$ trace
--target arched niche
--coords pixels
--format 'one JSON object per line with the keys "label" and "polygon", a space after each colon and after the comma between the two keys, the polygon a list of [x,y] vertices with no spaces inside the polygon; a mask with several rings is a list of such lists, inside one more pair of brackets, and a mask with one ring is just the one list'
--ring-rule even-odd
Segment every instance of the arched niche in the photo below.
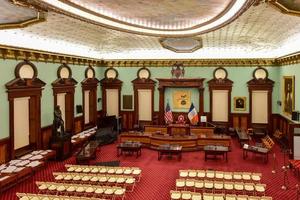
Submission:
{"label": "arched niche", "polygon": [[249,94],[249,102],[250,116],[251,126],[253,127],[266,128],[271,129],[272,102],[272,93],[274,82],[268,78],[268,72],[265,68],[259,67],[257,67],[253,72],[253,79],[247,82],[248,86]]}
{"label": "arched niche", "polygon": [[42,90],[46,83],[42,81],[38,78],[38,72],[36,66],[32,63],[26,60],[17,65],[15,69],[15,79],[10,81],[5,85],[7,89],[9,105],[10,137],[10,159],[12,159],[20,152],[24,150],[30,150],[39,149],[42,147],[41,126],[41,102]]}
{"label": "arched niche", "polygon": [[122,81],[118,79],[118,73],[116,69],[112,68],[108,68],[105,72],[105,78],[104,78],[100,81],[101,85],[102,93],[102,110],[104,115],[109,116],[116,115],[114,116],[119,117],[120,113],[120,99],[121,93]]}
{"label": "arched niche", "polygon": [[54,99],[54,107],[58,105],[59,105],[62,112],[62,117],[64,121],[65,125],[65,131],[70,133],[72,134],[74,130],[74,97],[75,89],[77,82],[77,81],[72,78],[72,72],[70,67],[67,64],[63,64],[58,68],[57,73],[57,79],[52,83]]}
{"label": "arched niche", "polygon": [[228,74],[226,69],[222,67],[219,67],[215,69],[213,74],[214,78],[209,81],[208,82],[209,89],[210,93],[210,104],[211,120],[216,123],[226,125],[230,122],[231,102],[231,93],[232,89],[233,81],[227,78]]}
{"label": "arched niche", "polygon": [[82,95],[83,101],[82,99],[83,105],[83,121],[84,127],[85,129],[96,125],[97,119],[97,88],[99,81],[96,77],[94,68],[90,66],[86,68],[85,73],[85,79],[81,82],[82,88]]}
{"label": "arched niche", "polygon": [[149,124],[151,123],[153,119],[154,107],[154,92],[155,84],[156,82],[150,78],[151,74],[149,69],[145,67],[138,69],[137,76],[137,78],[132,81],[134,90],[134,101],[135,119],[135,123],[138,124]]}

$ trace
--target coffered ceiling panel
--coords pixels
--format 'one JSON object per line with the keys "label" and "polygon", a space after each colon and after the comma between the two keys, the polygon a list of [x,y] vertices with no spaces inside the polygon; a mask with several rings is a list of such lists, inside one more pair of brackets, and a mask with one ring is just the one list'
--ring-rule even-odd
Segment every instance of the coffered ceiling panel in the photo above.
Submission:
{"label": "coffered ceiling panel", "polygon": [[[162,47],[159,40],[163,38],[150,36],[140,35],[109,29],[80,20],[55,12],[48,12],[47,21],[24,28],[20,29],[0,30],[0,44],[5,45],[22,47],[53,52],[83,56],[100,59],[187,59],[194,58],[198,59],[205,58],[274,58],[299,51],[300,49],[300,17],[283,14],[267,3],[264,3],[250,8],[233,22],[220,29],[201,35],[197,35],[198,38],[202,38],[202,48],[191,53],[177,53],[169,50]],[[151,16],[150,10],[148,12],[147,16]],[[16,12],[15,17],[19,16]]]}

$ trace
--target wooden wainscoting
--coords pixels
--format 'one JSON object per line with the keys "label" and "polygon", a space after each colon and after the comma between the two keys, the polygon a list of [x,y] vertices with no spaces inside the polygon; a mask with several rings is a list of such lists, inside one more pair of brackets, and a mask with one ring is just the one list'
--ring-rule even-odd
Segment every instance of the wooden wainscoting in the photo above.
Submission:
{"label": "wooden wainscoting", "polygon": [[1,139],[0,140],[0,164],[2,164],[8,162],[9,158],[10,146],[9,148],[10,140],[7,136],[7,138]]}
{"label": "wooden wainscoting", "polygon": [[289,142],[290,149],[292,150],[292,155],[289,157],[293,158],[293,152],[294,146],[293,148],[294,142],[294,128],[300,128],[300,124],[298,123],[296,123],[285,117],[279,114],[273,114],[272,117],[272,127],[273,133],[277,130],[281,131],[285,136],[286,134]]}
{"label": "wooden wainscoting", "polygon": [[74,122],[74,134],[78,133],[84,130],[84,126],[83,123],[84,125],[84,120],[82,115],[80,116],[75,117]]}
{"label": "wooden wainscoting", "polygon": [[135,112],[133,111],[121,111],[120,115],[122,118],[122,130],[129,130],[133,129],[134,121],[134,116]]}
{"label": "wooden wainscoting", "polygon": [[52,133],[52,125],[50,125],[48,126],[42,127],[41,130],[42,138],[41,136],[42,140],[42,148],[45,149],[49,149],[50,147],[50,140]]}
{"label": "wooden wainscoting", "polygon": [[249,126],[249,117],[250,117],[249,113],[231,113],[231,117],[232,127],[235,128],[241,128],[247,130]]}

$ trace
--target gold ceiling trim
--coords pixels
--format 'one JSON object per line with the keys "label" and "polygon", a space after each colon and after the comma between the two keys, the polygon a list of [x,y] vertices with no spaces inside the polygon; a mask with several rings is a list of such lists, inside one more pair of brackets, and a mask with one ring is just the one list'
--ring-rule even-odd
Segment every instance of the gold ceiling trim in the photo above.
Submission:
{"label": "gold ceiling trim", "polygon": [[96,66],[106,66],[106,64],[103,60],[91,58],[62,54],[44,51],[35,50],[16,47],[11,47],[3,45],[0,45],[0,58],[4,59],[27,60],[40,62],[53,63],[62,63],[87,66],[89,65]]}
{"label": "gold ceiling trim", "polygon": [[300,52],[296,52],[296,53],[291,54],[280,57],[275,60],[277,61],[275,62],[280,63],[280,65],[288,65],[299,64],[300,62]]}
{"label": "gold ceiling trim", "polygon": [[106,60],[63,54],[56,53],[45,51],[15,47],[8,46],[4,45],[0,45],[0,59],[7,59],[22,60],[26,59],[32,61],[51,63],[63,63],[86,66],[89,65],[100,67],[168,67],[173,65],[177,63],[182,63],[186,67],[215,67],[226,66],[231,67],[268,66],[275,66],[273,67],[296,64],[300,63],[300,52],[295,53],[284,56],[274,59],[252,58],[254,59],[243,58],[245,59],[177,59],[171,60],[171,59],[131,60]]}
{"label": "gold ceiling trim", "polygon": [[269,2],[272,6],[278,10],[279,10],[283,13],[296,16],[300,16],[300,11],[294,10],[287,8],[287,7],[276,0],[269,0]]}
{"label": "gold ceiling trim", "polygon": [[33,18],[26,20],[17,22],[7,23],[0,24],[0,30],[6,29],[10,29],[23,28],[39,23],[47,21],[46,20],[46,14],[43,12],[37,12],[37,16]]}
{"label": "gold ceiling trim", "polygon": [[[135,30],[130,30],[123,28],[116,27],[111,25],[104,24],[87,19],[75,14],[66,11],[59,8],[57,8],[51,4],[38,0],[13,0],[19,2],[20,2],[24,4],[28,4],[32,6],[32,7],[36,7],[40,8],[44,10],[51,11],[62,14],[66,16],[74,18],[85,22],[91,24],[104,27],[110,29],[128,33],[130,33],[147,36],[164,37],[188,37],[206,33],[219,29],[229,24],[235,20],[240,16],[254,4],[257,0],[246,0],[245,4],[241,7],[241,9],[234,14],[230,19],[212,28],[195,33],[191,33],[183,35],[179,35],[151,33],[140,32]],[[63,2],[65,0],[59,0]]]}
{"label": "gold ceiling trim", "polygon": [[182,63],[184,67],[209,67],[232,66],[236,67],[263,66],[278,66],[275,60],[276,59],[182,59],[170,60],[164,59],[166,60],[106,60],[107,66],[110,67],[168,67],[173,65],[177,63]]}

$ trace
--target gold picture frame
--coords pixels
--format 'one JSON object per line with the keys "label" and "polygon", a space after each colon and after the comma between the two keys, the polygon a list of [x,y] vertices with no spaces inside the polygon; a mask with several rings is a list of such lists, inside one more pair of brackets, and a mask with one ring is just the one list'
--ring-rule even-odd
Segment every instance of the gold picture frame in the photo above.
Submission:
{"label": "gold picture frame", "polygon": [[234,111],[246,111],[246,97],[234,97]]}
{"label": "gold picture frame", "polygon": [[283,108],[283,113],[289,116],[293,115],[292,114],[292,112],[295,108],[295,76],[283,76],[283,81],[282,98],[283,105],[282,110]]}

